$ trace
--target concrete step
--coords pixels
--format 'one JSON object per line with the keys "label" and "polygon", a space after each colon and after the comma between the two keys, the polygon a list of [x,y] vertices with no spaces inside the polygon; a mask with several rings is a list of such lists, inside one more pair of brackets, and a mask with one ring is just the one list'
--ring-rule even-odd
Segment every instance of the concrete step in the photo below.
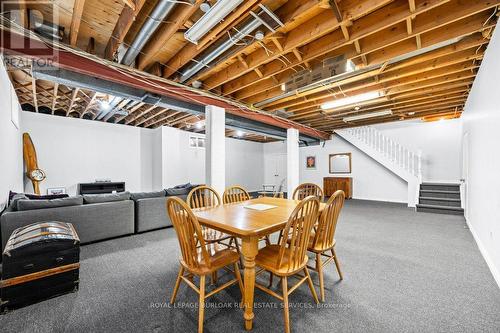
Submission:
{"label": "concrete step", "polygon": [[439,190],[420,190],[420,196],[423,197],[443,198],[456,199],[460,199],[460,191]]}
{"label": "concrete step", "polygon": [[441,206],[461,207],[461,200],[459,199],[449,198],[429,197],[424,197],[422,195],[419,199],[419,203],[422,204]]}
{"label": "concrete step", "polygon": [[458,207],[442,206],[438,205],[418,204],[416,205],[417,209],[417,212],[424,212],[441,214],[456,215],[464,215],[464,211],[462,208]]}
{"label": "concrete step", "polygon": [[460,184],[448,183],[431,183],[425,182],[420,185],[420,189],[423,190],[432,190],[451,191],[459,191],[460,189]]}

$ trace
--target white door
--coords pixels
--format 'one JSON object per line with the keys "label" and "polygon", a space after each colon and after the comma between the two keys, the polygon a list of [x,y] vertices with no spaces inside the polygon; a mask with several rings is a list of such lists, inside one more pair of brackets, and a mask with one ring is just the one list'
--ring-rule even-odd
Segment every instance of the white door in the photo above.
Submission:
{"label": "white door", "polygon": [[469,149],[469,134],[468,132],[464,134],[462,142],[462,168],[461,191],[461,197],[462,207],[464,210],[464,215],[467,220],[468,218],[468,190],[467,186],[468,178],[468,171]]}
{"label": "white door", "polygon": [[286,191],[286,154],[270,154],[265,156],[264,163],[265,175],[264,179],[265,185],[274,185],[276,191],[279,190],[280,184],[282,185],[281,191]]}

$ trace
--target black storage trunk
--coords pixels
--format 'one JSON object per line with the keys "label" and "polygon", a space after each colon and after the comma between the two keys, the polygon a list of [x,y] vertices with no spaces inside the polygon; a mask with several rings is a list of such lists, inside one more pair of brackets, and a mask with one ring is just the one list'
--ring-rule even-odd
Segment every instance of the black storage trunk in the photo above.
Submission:
{"label": "black storage trunk", "polygon": [[72,225],[68,223],[58,222],[43,222],[16,229],[8,240],[3,253],[2,278],[0,282],[0,303],[2,312],[65,293],[78,290],[79,272],[80,241]]}

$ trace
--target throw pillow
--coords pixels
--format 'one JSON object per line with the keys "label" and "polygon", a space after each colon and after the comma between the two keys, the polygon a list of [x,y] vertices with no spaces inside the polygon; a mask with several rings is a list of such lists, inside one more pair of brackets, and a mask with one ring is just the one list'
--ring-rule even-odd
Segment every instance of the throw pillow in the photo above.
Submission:
{"label": "throw pillow", "polygon": [[21,199],[17,200],[17,210],[22,211],[53,208],[83,205],[83,196],[76,196],[74,197],[70,197],[57,199],[45,200],[41,200]]}
{"label": "throw pillow", "polygon": [[120,201],[130,200],[131,197],[130,192],[119,192],[119,193],[97,194],[88,194],[83,196],[84,204],[89,204],[102,203]]}

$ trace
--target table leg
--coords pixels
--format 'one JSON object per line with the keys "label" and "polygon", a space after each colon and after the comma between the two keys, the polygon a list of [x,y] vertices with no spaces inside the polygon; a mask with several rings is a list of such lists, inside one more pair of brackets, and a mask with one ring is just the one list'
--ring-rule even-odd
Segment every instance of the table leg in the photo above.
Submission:
{"label": "table leg", "polygon": [[253,319],[254,317],[253,308],[254,298],[255,276],[255,258],[258,252],[258,237],[248,237],[242,239],[242,253],[244,260],[244,299],[243,299],[245,306],[244,312],[245,326],[245,330],[252,330]]}

